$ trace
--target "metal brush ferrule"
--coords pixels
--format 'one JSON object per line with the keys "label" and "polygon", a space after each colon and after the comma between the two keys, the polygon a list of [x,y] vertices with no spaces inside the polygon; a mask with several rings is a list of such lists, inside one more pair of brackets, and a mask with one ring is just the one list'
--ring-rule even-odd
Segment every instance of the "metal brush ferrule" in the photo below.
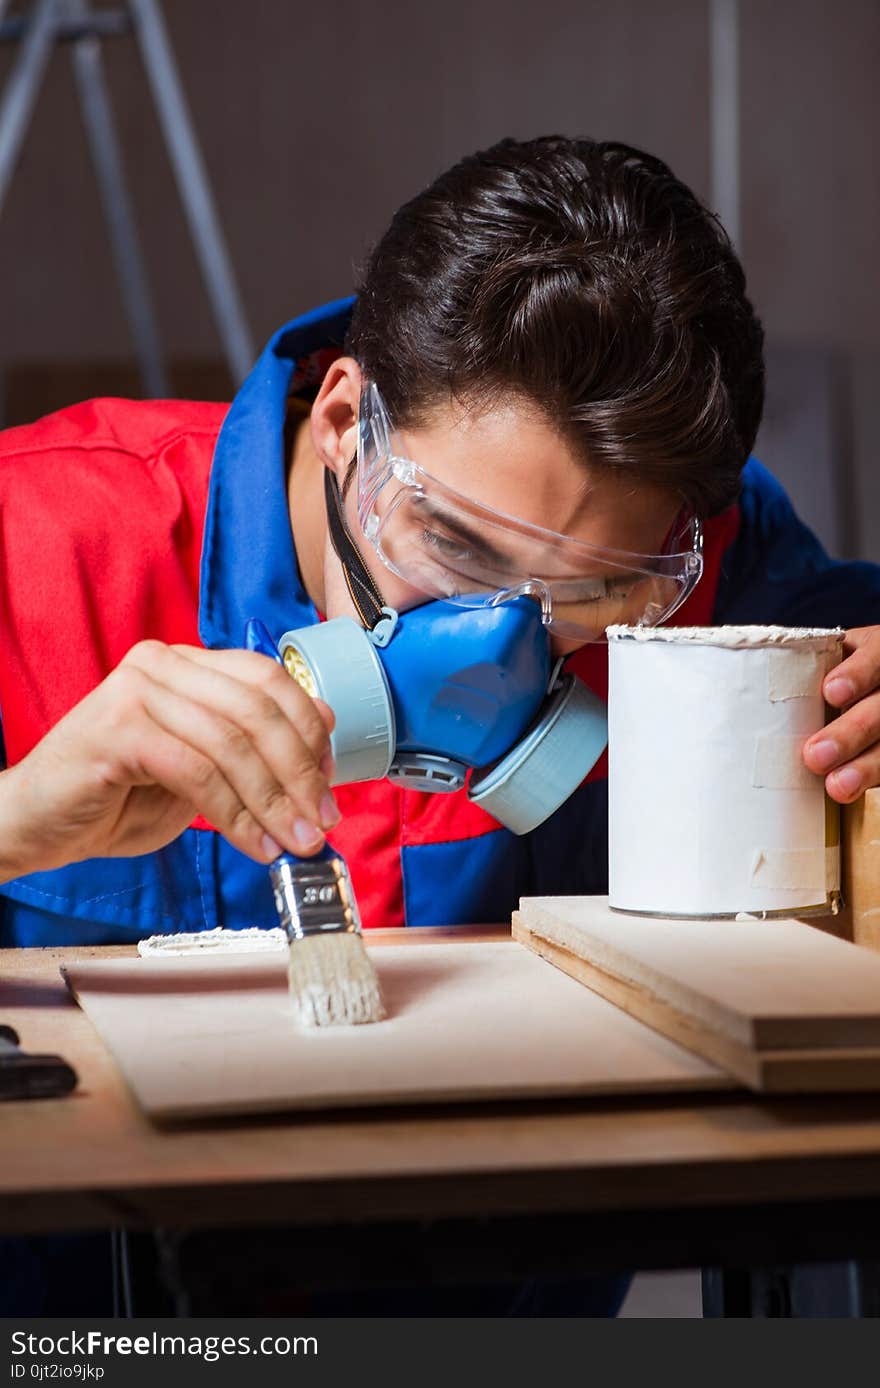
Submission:
{"label": "metal brush ferrule", "polygon": [[301,859],[288,855],[282,855],[270,864],[269,871],[280,925],[284,928],[290,941],[325,933],[361,933],[361,922],[346,862],[340,856],[325,848],[324,852],[311,859]]}

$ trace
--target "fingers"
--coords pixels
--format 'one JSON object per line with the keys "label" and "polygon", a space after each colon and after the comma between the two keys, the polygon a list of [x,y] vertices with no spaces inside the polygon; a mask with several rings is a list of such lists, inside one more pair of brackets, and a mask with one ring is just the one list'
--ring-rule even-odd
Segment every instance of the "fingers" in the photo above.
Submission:
{"label": "fingers", "polygon": [[830,671],[823,684],[823,693],[826,700],[832,707],[842,708],[876,689],[880,683],[880,627],[853,628],[846,633],[844,647],[847,657]]}
{"label": "fingers", "polygon": [[[240,650],[207,651],[201,648],[179,645],[164,647],[160,646],[160,652],[165,650],[212,674],[223,674],[271,697],[316,746],[326,750],[329,735],[335,724],[335,717],[327,704],[320,700],[311,698],[289,675],[283,667],[270,658],[255,652]],[[136,646],[130,655],[139,650]]]}
{"label": "fingers", "polygon": [[256,860],[270,862],[282,852],[285,846],[272,838],[211,760],[158,725],[145,714],[141,719],[132,719],[128,729],[132,742],[131,761],[139,780],[164,787],[181,802],[192,806],[193,812],[199,810],[239,849]]}
{"label": "fingers", "polygon": [[[320,743],[321,734],[313,716],[317,713],[328,735],[335,727],[335,714],[323,700],[309,697],[278,663],[259,653],[240,650],[208,651],[202,648],[176,644],[171,650],[198,665],[213,671],[221,671],[272,696],[292,722],[298,723],[302,718],[307,719],[309,728]],[[332,779],[335,768],[327,739],[319,765],[328,782]]]}
{"label": "fingers", "polygon": [[845,710],[804,745],[804,761],[810,770],[825,777],[826,790],[833,799],[842,804],[853,802],[868,786],[880,784],[880,693],[875,692],[880,684],[880,627],[853,628],[846,633],[844,644],[845,658],[828,673],[823,684],[823,694],[830,707]]}
{"label": "fingers", "polygon": [[825,727],[804,745],[804,760],[810,770],[825,777],[828,794],[841,804],[852,802],[868,787],[880,784],[880,696],[872,695],[856,704],[848,712]]}
{"label": "fingers", "polygon": [[[121,707],[144,711],[149,721],[188,750],[183,764],[192,781],[161,782],[191,801],[234,842],[253,855],[255,824],[277,844],[299,855],[314,852],[322,845],[324,831],[338,822],[339,814],[320,764],[329,751],[329,732],[320,710],[274,663],[251,653],[222,653],[260,662],[244,679],[226,674],[235,662],[201,662],[159,643],[148,642],[134,647],[117,671],[116,686],[125,681]],[[143,766],[149,766],[149,752],[133,751]],[[277,670],[278,682],[266,679]],[[275,686],[267,694],[265,684]]]}

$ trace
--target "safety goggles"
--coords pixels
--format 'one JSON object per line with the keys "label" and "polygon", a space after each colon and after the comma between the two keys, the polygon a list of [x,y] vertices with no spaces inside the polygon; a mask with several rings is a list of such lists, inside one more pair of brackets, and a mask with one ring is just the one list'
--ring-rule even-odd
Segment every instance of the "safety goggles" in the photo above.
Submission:
{"label": "safety goggles", "polygon": [[427,595],[469,607],[491,606],[521,594],[540,602],[544,624],[559,636],[585,643],[603,640],[605,628],[613,624],[656,626],[669,618],[694,588],[703,570],[701,525],[691,510],[681,512],[668,533],[661,554],[650,555],[603,548],[539,527],[468,499],[401,454],[384,402],[375,384],[366,383],[360,402],[357,462],[357,497],[360,526],[386,566],[404,581]]}

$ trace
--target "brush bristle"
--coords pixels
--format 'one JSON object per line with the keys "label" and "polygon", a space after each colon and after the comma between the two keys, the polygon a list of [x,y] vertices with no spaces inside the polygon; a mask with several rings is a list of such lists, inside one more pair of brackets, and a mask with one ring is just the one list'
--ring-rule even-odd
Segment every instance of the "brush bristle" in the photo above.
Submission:
{"label": "brush bristle", "polygon": [[298,1022],[307,1027],[362,1024],[380,1020],[386,1015],[378,979],[360,934],[348,932],[329,932],[307,936],[291,942],[289,956],[289,981],[291,997]]}

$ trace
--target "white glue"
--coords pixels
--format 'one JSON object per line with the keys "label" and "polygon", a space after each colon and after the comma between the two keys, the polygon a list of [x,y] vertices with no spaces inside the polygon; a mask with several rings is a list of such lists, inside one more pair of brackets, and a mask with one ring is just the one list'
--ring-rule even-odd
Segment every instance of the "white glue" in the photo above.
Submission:
{"label": "white glue", "polygon": [[646,629],[614,625],[607,630],[609,645],[609,898],[612,908],[644,914],[691,917],[783,914],[837,908],[840,883],[838,810],[825,794],[823,778],[808,771],[802,759],[803,743],[827,721],[821,683],[842,655],[843,630],[747,626]]}
{"label": "white glue", "polygon": [[281,952],[289,950],[289,944],[285,930],[277,927],[268,929],[251,927],[233,930],[218,927],[213,929],[192,933],[182,933],[154,935],[138,941],[138,953],[145,957],[176,957],[186,955],[227,954]]}

